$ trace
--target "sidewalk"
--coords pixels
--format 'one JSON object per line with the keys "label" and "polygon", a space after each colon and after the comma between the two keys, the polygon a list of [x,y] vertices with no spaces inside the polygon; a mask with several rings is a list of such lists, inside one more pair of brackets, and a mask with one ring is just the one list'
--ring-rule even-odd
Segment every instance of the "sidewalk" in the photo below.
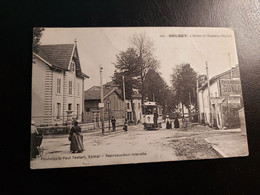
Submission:
{"label": "sidewalk", "polygon": [[225,158],[232,157],[244,156],[248,156],[249,155],[248,148],[247,140],[247,136],[245,136],[240,134],[242,133],[234,131],[232,134],[222,135],[220,135],[204,139],[209,143],[212,144],[214,149],[222,156]]}

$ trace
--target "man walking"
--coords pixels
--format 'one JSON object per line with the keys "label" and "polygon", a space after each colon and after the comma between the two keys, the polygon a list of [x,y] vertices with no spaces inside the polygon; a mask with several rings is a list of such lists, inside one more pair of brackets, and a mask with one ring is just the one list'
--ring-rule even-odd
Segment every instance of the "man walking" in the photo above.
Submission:
{"label": "man walking", "polygon": [[112,124],[112,131],[115,131],[116,129],[116,121],[114,117],[112,116],[111,122]]}

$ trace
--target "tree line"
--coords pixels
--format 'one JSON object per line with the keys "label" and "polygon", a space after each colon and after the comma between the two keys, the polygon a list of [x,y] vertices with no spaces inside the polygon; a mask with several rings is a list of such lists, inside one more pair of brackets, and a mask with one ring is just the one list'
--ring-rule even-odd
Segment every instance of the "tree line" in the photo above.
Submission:
{"label": "tree line", "polygon": [[[191,105],[197,106],[197,95],[196,93],[197,81],[199,81],[199,88],[205,80],[205,75],[200,75],[194,71],[189,63],[178,64],[173,70],[171,76],[171,86],[168,86],[158,69],[160,66],[160,62],[154,55],[154,51],[153,44],[145,34],[141,33],[142,34],[136,34],[130,37],[130,46],[124,51],[120,51],[118,55],[116,55],[115,70],[113,77],[113,81],[123,90],[123,78],[124,76],[125,92],[126,99],[130,100],[134,120],[136,123],[136,117],[133,100],[133,96],[136,92],[141,94],[141,101],[143,105],[145,100],[156,102],[163,107],[164,113],[173,113],[180,104],[183,109],[184,105],[188,110],[190,116],[191,109]],[[169,62],[170,64],[175,62]]]}

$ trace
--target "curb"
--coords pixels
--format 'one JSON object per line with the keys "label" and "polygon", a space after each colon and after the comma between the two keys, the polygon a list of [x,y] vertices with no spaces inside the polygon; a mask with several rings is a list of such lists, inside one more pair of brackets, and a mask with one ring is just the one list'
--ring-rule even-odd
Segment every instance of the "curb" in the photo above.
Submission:
{"label": "curb", "polygon": [[[215,151],[217,153],[224,158],[229,157],[229,156],[224,153],[218,146],[212,146],[212,147]],[[205,141],[210,144],[213,144],[207,139],[209,138],[205,138]]]}

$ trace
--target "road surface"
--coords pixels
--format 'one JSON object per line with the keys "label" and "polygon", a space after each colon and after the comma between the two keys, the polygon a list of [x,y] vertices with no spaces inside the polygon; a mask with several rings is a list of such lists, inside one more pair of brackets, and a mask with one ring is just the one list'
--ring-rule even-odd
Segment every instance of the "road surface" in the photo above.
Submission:
{"label": "road surface", "polygon": [[70,143],[68,139],[68,135],[53,135],[51,136],[45,135],[41,147],[42,151],[40,156],[32,161],[31,162],[31,169],[44,168],[73,167],[84,166],[93,166],[117,164],[142,163],[149,162],[174,161],[181,160],[203,159],[218,158],[223,157],[213,149],[213,145],[207,142],[206,139],[219,135],[223,135],[223,132],[217,132],[207,127],[199,125],[189,125],[188,128],[170,129],[166,129],[164,123],[162,128],[158,130],[144,130],[142,125],[130,126],[129,125],[128,132],[124,132],[121,126],[117,128],[116,132],[110,132],[107,128],[104,135],[101,134],[101,130],[83,133],[85,151],[81,153],[72,153],[69,151]]}

